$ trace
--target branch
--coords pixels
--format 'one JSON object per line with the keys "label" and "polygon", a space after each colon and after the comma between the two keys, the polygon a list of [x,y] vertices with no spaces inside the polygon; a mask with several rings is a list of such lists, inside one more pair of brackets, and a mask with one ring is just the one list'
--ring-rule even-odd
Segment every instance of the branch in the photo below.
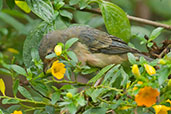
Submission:
{"label": "branch", "polygon": [[[171,30],[171,26],[164,24],[156,22],[149,20],[136,17],[127,15],[127,16],[129,20],[141,23],[153,26],[158,27],[162,27],[168,30]],[[77,10],[89,12],[101,15],[101,12],[98,10],[94,10],[90,9],[92,10],[88,9],[84,9],[80,10],[79,8],[76,8]]]}

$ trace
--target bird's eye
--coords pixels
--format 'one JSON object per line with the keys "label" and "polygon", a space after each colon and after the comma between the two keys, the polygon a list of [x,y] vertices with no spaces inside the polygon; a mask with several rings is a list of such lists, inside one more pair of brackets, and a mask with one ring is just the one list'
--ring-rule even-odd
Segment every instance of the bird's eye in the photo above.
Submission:
{"label": "bird's eye", "polygon": [[47,55],[53,54],[52,53],[52,52],[48,52]]}

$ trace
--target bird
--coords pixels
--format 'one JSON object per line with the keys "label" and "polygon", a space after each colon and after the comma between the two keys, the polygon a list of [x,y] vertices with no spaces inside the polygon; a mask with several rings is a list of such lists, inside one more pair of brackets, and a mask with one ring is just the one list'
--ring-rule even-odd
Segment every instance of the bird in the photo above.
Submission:
{"label": "bird", "polygon": [[[46,71],[52,65],[53,61],[53,59],[47,59],[46,56],[54,52],[54,48],[59,42],[64,43],[70,39],[73,38],[78,38],[78,40],[71,48],[71,49],[76,55],[79,61],[83,63],[83,64],[87,64],[91,66],[98,67],[102,68],[110,64],[119,64],[123,62],[128,60],[127,52],[128,53],[132,53],[137,56],[143,56],[141,55],[143,54],[136,49],[135,49],[128,46],[127,43],[122,40],[121,39],[107,33],[91,27],[87,26],[74,26],[61,30],[56,30],[49,33],[44,36],[40,42],[39,49],[39,53],[40,57],[44,64],[44,71]],[[144,54],[143,57],[148,58]]]}

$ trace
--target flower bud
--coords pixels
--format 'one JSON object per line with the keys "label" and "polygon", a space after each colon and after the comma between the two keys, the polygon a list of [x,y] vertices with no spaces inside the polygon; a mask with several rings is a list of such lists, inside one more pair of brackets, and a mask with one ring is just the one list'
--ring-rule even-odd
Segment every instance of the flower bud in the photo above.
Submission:
{"label": "flower bud", "polygon": [[163,65],[167,63],[166,62],[164,59],[160,59],[159,62],[159,63]]}
{"label": "flower bud", "polygon": [[132,73],[137,77],[139,77],[141,75],[139,71],[138,65],[136,64],[135,63],[132,67]]}
{"label": "flower bud", "polygon": [[156,74],[156,71],[154,67],[150,65],[146,64],[144,64],[145,69],[146,71],[149,75],[153,75]]}
{"label": "flower bud", "polygon": [[60,45],[56,45],[54,49],[55,52],[57,56],[61,55],[62,51],[62,46]]}
{"label": "flower bud", "polygon": [[72,98],[72,93],[69,92],[65,95],[69,98]]}

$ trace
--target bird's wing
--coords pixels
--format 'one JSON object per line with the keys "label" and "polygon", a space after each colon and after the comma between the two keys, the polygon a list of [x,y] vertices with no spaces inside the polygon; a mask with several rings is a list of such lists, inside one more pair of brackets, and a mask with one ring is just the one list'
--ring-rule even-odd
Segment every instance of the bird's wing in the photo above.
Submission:
{"label": "bird's wing", "polygon": [[87,28],[86,30],[82,30],[80,33],[80,41],[85,44],[86,44],[90,51],[96,53],[114,54],[122,54],[130,52],[138,52],[138,51],[134,49],[129,47],[125,42],[118,38],[101,31],[97,30],[98,29]]}

